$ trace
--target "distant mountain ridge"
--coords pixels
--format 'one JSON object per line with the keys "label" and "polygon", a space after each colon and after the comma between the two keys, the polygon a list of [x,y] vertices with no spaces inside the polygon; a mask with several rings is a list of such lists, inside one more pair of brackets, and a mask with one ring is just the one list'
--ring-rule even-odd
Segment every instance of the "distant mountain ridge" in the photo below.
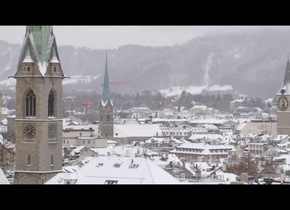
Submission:
{"label": "distant mountain ridge", "polygon": [[[232,86],[235,92],[251,96],[258,96],[264,98],[274,97],[282,83],[290,50],[290,30],[286,28],[265,29],[225,34],[209,34],[205,36],[193,39],[185,44],[166,47],[147,47],[135,45],[126,45],[113,50],[82,48],[76,48],[72,46],[62,46],[58,43],[59,53],[64,73],[72,78],[77,78],[77,75],[82,75],[86,77],[73,84],[75,89],[86,88],[86,89],[101,92],[102,76],[104,70],[106,51],[108,54],[108,65],[112,92],[134,94],[147,90],[154,91],[172,88],[178,86],[186,87],[189,86],[203,86],[208,87],[216,85],[223,86]],[[20,52],[21,45],[15,44],[11,44],[0,40],[0,81],[5,80],[16,72],[16,67]],[[64,85],[72,85],[72,82],[66,81]]]}

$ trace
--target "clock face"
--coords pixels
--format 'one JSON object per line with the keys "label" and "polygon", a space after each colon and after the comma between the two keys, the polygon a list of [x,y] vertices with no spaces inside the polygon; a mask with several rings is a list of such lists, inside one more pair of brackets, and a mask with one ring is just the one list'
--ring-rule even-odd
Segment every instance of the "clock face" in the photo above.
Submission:
{"label": "clock face", "polygon": [[281,96],[278,100],[278,106],[279,110],[283,111],[287,110],[288,106],[288,101],[286,97],[285,96]]}
{"label": "clock face", "polygon": [[32,138],[35,136],[36,131],[35,127],[30,124],[26,125],[28,126],[25,126],[24,130],[24,134],[26,137],[31,139]]}
{"label": "clock face", "polygon": [[56,126],[54,124],[50,124],[48,128],[48,137],[51,138],[55,138],[56,136]]}

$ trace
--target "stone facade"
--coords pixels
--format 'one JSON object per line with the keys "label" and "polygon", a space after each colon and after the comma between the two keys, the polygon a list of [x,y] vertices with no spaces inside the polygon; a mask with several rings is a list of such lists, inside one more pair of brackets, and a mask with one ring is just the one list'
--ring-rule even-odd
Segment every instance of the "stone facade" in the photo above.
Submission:
{"label": "stone facade", "polygon": [[39,184],[44,183],[54,175],[62,170],[62,134],[63,126],[62,121],[63,93],[62,80],[64,77],[58,57],[56,42],[51,27],[47,26],[34,27],[28,26],[26,32],[24,45],[23,45],[16,74],[13,76],[16,80],[16,105],[15,128],[15,184]]}
{"label": "stone facade", "polygon": [[[281,93],[278,93],[277,98],[277,134],[280,135],[290,135],[290,107],[289,109],[290,103],[290,95],[288,94],[283,94],[283,96],[282,95]],[[280,97],[283,97],[287,98],[289,105],[288,105],[286,110],[280,109],[279,106],[278,102]]]}
{"label": "stone facade", "polygon": [[106,102],[108,103],[104,106],[102,106],[102,103],[100,104],[99,111],[100,118],[99,123],[99,127],[100,137],[105,138],[113,138],[114,136],[114,120],[113,111],[113,107],[110,102]]}

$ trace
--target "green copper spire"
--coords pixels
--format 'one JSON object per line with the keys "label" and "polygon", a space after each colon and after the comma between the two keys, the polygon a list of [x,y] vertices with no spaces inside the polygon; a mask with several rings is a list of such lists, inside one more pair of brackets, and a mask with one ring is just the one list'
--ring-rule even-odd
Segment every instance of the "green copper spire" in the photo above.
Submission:
{"label": "green copper spire", "polygon": [[57,57],[55,47],[53,47],[52,50],[52,54],[50,62],[53,63],[59,63],[59,61]]}
{"label": "green copper spire", "polygon": [[26,55],[23,61],[23,63],[33,63],[34,62],[31,57],[30,50],[28,47],[27,50]]}
{"label": "green copper spire", "polygon": [[53,33],[53,26],[27,26],[19,58],[17,67],[17,71],[14,76],[16,76],[20,70],[20,68],[23,62],[28,62],[33,63],[35,62],[37,68],[36,68],[34,73],[39,74],[39,73],[43,76],[49,76],[49,72],[47,72],[48,68],[51,63],[58,63],[60,67],[59,70],[59,75],[64,76],[61,68],[59,56],[55,37]]}
{"label": "green copper spire", "polygon": [[104,103],[105,103],[110,100],[110,94],[109,79],[108,69],[107,62],[107,53],[106,55],[105,70],[104,80],[103,87],[102,99]]}
{"label": "green copper spire", "polygon": [[35,46],[38,52],[41,63],[42,63],[45,61],[47,49],[49,45],[49,41],[50,37],[52,34],[52,26],[27,26],[27,28],[26,33],[31,34],[32,34]]}
{"label": "green copper spire", "polygon": [[289,57],[288,59],[286,69],[285,75],[284,78],[284,85],[286,85],[290,83],[290,70]]}

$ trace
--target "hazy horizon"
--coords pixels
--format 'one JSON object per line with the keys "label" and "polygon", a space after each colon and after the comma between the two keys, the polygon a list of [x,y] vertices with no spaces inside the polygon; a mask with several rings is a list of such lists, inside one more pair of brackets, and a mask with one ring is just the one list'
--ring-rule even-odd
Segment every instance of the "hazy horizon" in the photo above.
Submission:
{"label": "hazy horizon", "polygon": [[[157,46],[170,46],[178,44],[182,44],[194,38],[202,36],[209,33],[226,33],[258,28],[271,27],[277,27],[275,26],[118,26],[53,26],[55,36],[58,46],[71,45],[77,47],[88,47],[94,49],[114,49],[122,46],[131,44],[136,45],[159,47]],[[12,44],[22,44],[23,38],[25,34],[25,26],[0,26],[0,39]],[[283,25],[278,27],[284,27]]]}

